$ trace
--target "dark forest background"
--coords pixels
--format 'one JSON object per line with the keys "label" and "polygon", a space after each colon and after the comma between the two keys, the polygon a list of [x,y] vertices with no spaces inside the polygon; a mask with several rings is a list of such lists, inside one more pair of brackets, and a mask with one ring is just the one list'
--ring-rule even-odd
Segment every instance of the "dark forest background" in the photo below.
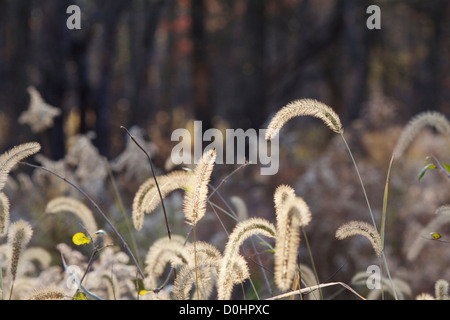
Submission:
{"label": "dark forest background", "polygon": [[[81,133],[93,130],[96,134],[95,144],[103,155],[111,157],[122,150],[124,133],[118,127],[136,125],[146,128],[157,124],[162,139],[170,139],[171,130],[182,124],[179,119],[203,120],[203,129],[223,125],[232,128],[261,128],[274,112],[293,99],[310,97],[331,105],[343,119],[344,125],[361,116],[364,105],[376,91],[393,101],[397,109],[395,121],[403,122],[420,111],[431,109],[448,113],[450,85],[449,70],[449,2],[445,0],[421,1],[309,0],[178,0],[174,1],[144,0],[123,1],[119,0],[78,1],[52,0],[1,0],[0,5],[0,146],[2,150],[24,140],[32,134],[28,127],[17,123],[16,119],[27,108],[29,99],[26,88],[31,85],[35,86],[49,104],[62,109],[62,116],[55,119],[55,125],[42,135],[48,142],[47,155],[55,159],[63,157],[65,140],[63,126],[69,115],[76,115],[76,130]],[[76,3],[81,9],[81,30],[70,30],[66,27],[67,7]],[[381,9],[381,30],[371,30],[366,27],[367,7],[376,3]]]}

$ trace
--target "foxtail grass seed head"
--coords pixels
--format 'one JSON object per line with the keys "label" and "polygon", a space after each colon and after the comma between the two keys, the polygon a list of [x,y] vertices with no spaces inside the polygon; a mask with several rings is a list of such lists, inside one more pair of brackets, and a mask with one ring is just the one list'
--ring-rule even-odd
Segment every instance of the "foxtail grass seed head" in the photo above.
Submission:
{"label": "foxtail grass seed head", "polygon": [[[180,271],[177,275],[174,285],[174,294],[177,300],[183,300],[190,299],[189,293],[194,283],[198,284],[199,299],[203,300],[208,298],[212,292],[214,281],[217,276],[220,264],[222,260],[222,256],[219,250],[209,243],[202,241],[187,244],[184,248],[184,252],[189,253],[186,256],[187,260],[187,264],[182,265]],[[195,257],[197,257],[197,262],[195,262]]]}
{"label": "foxtail grass seed head", "polygon": [[274,203],[277,216],[281,213],[281,210],[282,206],[286,201],[289,197],[295,197],[295,192],[293,188],[287,185],[281,185],[276,188],[276,189],[274,193]]}
{"label": "foxtail grass seed head", "polygon": [[289,289],[291,287],[295,274],[297,263],[298,250],[300,243],[300,228],[307,225],[311,219],[311,214],[308,206],[302,198],[291,195],[288,197],[277,211],[277,235],[275,249],[275,282],[279,289],[284,291]]}
{"label": "foxtail grass seed head", "polygon": [[435,111],[427,111],[420,113],[413,117],[404,128],[401,133],[396,145],[394,151],[396,157],[401,157],[416,137],[424,127],[429,126],[433,127],[441,134],[449,136],[450,134],[450,123],[446,117],[439,112]]}
{"label": "foxtail grass seed head", "polygon": [[209,259],[200,259],[199,260],[196,266],[190,265],[183,265],[178,273],[174,283],[174,287],[173,292],[176,300],[189,300],[190,298],[189,293],[193,285],[197,282],[199,287],[199,299],[202,300],[208,299],[212,292],[214,276],[216,276],[219,265],[218,261]]}
{"label": "foxtail grass seed head", "polygon": [[338,228],[336,232],[336,239],[342,240],[351,236],[357,235],[361,235],[365,237],[370,241],[377,256],[381,256],[382,250],[381,245],[381,241],[380,237],[378,233],[373,226],[365,222],[361,221],[351,221]]}
{"label": "foxtail grass seed head", "polygon": [[[216,261],[220,261],[222,258],[222,256],[219,250],[214,246],[209,243],[202,241],[197,241],[195,244],[195,250],[198,258],[200,259],[204,259],[204,260],[208,259]],[[186,245],[186,248],[193,258],[194,256],[194,247],[193,243]]]}
{"label": "foxtail grass seed head", "polygon": [[[160,196],[153,177],[150,178],[141,185],[134,197],[132,207],[132,218],[135,229],[139,230],[143,227],[144,213],[151,214],[161,202]],[[160,189],[161,195],[163,199],[170,193],[178,189],[185,190],[191,174],[185,171],[177,170],[156,178]]]}
{"label": "foxtail grass seed head", "polygon": [[431,294],[427,293],[422,293],[416,296],[416,300],[435,300],[435,299]]}
{"label": "foxtail grass seed head", "polygon": [[339,117],[332,108],[314,99],[299,99],[291,102],[277,112],[270,122],[266,134],[266,140],[271,140],[276,135],[286,122],[295,117],[304,116],[312,116],[320,119],[333,131],[337,133],[342,133],[343,128]]}
{"label": "foxtail grass seed head", "polygon": [[449,284],[446,280],[442,279],[439,280],[435,282],[435,291],[436,299],[439,300],[448,300],[448,294]]}
{"label": "foxtail grass seed head", "polygon": [[55,288],[42,288],[44,289],[35,290],[32,294],[28,299],[31,300],[64,300],[67,296],[65,292],[59,289]]}
{"label": "foxtail grass seed head", "polygon": [[0,237],[2,237],[6,235],[10,220],[10,205],[8,197],[2,192],[0,192]]}
{"label": "foxtail grass seed head", "polygon": [[230,235],[226,245],[221,265],[219,270],[218,281],[218,298],[221,300],[229,300],[231,296],[232,290],[234,284],[233,279],[233,272],[237,257],[239,256],[239,249],[245,240],[254,235],[259,234],[271,238],[276,238],[276,229],[274,225],[268,221],[262,218],[251,218],[238,223]]}
{"label": "foxtail grass seed head", "polygon": [[24,220],[19,220],[11,224],[9,229],[7,242],[9,251],[9,258],[10,272],[13,282],[15,281],[18,266],[20,257],[22,253],[28,244],[31,239],[33,232],[32,228],[30,224]]}
{"label": "foxtail grass seed head", "polygon": [[240,222],[241,221],[246,220],[248,217],[248,212],[247,207],[244,201],[241,197],[237,196],[232,196],[230,199],[230,201],[235,207],[236,208],[237,216]]}
{"label": "foxtail grass seed head", "polygon": [[204,216],[206,209],[206,203],[208,192],[208,186],[216,157],[216,153],[214,149],[211,149],[204,153],[199,164],[195,168],[192,176],[190,177],[184,200],[184,214],[189,224],[194,225]]}
{"label": "foxtail grass seed head", "polygon": [[162,275],[167,264],[169,263],[173,266],[188,264],[189,256],[184,245],[184,237],[177,235],[172,235],[171,238],[165,237],[159,239],[152,244],[147,253],[145,261],[145,272],[148,276],[144,279],[147,288],[156,287],[156,281],[158,277]]}
{"label": "foxtail grass seed head", "polygon": [[4,188],[8,175],[13,167],[19,162],[27,157],[36,153],[40,151],[41,147],[39,143],[35,142],[28,142],[30,143],[25,143],[14,147],[8,151],[0,155],[0,191]]}
{"label": "foxtail grass seed head", "polygon": [[237,255],[233,265],[232,267],[233,271],[233,275],[232,282],[234,284],[239,284],[243,282],[250,277],[250,273],[248,265],[245,259],[242,255]]}
{"label": "foxtail grass seed head", "polygon": [[83,225],[88,231],[91,235],[98,230],[97,224],[93,215],[92,211],[85,205],[80,201],[74,198],[66,197],[57,197],[48,202],[45,210],[47,214],[53,214],[65,212],[69,212],[73,214],[78,217]]}

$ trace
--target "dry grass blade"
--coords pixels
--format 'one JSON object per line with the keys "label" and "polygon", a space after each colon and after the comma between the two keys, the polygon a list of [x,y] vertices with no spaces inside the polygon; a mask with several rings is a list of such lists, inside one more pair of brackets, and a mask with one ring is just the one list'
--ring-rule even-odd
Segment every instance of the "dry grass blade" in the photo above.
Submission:
{"label": "dry grass blade", "polygon": [[308,294],[318,289],[327,287],[331,286],[340,285],[342,286],[363,300],[367,300],[356,292],[356,291],[346,284],[342,282],[330,282],[332,283],[328,283],[316,285],[293,291],[279,295],[266,299],[269,300],[276,300],[285,298],[300,294]]}

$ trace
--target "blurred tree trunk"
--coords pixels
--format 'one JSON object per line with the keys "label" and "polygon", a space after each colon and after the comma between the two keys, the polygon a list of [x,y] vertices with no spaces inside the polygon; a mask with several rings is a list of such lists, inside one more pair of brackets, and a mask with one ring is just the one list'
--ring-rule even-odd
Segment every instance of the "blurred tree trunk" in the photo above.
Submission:
{"label": "blurred tree trunk", "polygon": [[204,0],[192,0],[191,4],[192,20],[193,61],[193,83],[194,95],[193,99],[194,109],[194,114],[196,119],[202,121],[202,129],[205,130],[211,128],[211,122],[214,111],[211,102],[211,74],[210,65],[208,59],[204,21],[205,11]]}
{"label": "blurred tree trunk", "polygon": [[110,151],[111,117],[110,119],[111,99],[111,91],[110,89],[113,76],[114,64],[116,51],[117,33],[117,27],[120,16],[126,2],[119,0],[114,1],[108,0],[107,5],[103,6],[103,16],[101,17],[104,27],[103,32],[102,47],[97,58],[100,59],[100,80],[93,89],[92,103],[92,107],[96,115],[96,121],[95,128],[96,136],[95,143],[101,154],[108,157]]}
{"label": "blurred tree trunk", "polygon": [[173,27],[175,18],[175,1],[167,2],[168,8],[167,18],[172,27],[169,31],[167,42],[166,55],[162,69],[162,78],[163,80],[161,85],[162,89],[161,96],[160,108],[165,111],[170,112],[172,105],[172,96],[175,89],[174,83],[175,75],[175,54],[174,50],[175,35],[175,31]]}
{"label": "blurred tree trunk", "polygon": [[134,84],[130,86],[130,93],[129,91],[131,109],[130,122],[137,125],[146,126],[146,117],[148,114],[153,115],[155,107],[152,101],[148,97],[146,93],[148,86],[147,76],[151,67],[149,59],[154,45],[154,40],[163,5],[163,1],[159,0],[151,1],[138,0],[132,2],[131,13],[129,18],[130,30],[130,53],[131,57],[130,66],[130,72],[131,74],[130,81]]}
{"label": "blurred tree trunk", "polygon": [[[275,73],[271,79],[272,83],[277,84],[273,93],[275,101],[279,101],[283,104],[298,98],[299,87],[303,85],[302,79],[305,75],[305,67],[309,64],[317,63],[317,59],[329,59],[338,56],[336,48],[339,44],[344,25],[344,0],[338,0],[335,4],[326,22],[321,26],[316,23],[310,13],[311,10],[309,1],[303,1],[298,4],[298,17],[300,17],[297,22],[298,26],[295,31],[299,33],[297,43],[294,47],[294,52],[286,54],[292,59],[284,59],[277,68],[281,71]],[[332,101],[333,108],[339,113],[345,109],[340,96],[336,96],[335,101]],[[338,68],[338,61],[328,61],[324,64],[331,63],[334,73]],[[343,75],[335,75],[337,84],[343,82]]]}
{"label": "blurred tree trunk", "polygon": [[[46,102],[63,110],[64,94],[66,83],[66,60],[70,46],[71,39],[66,24],[66,9],[69,5],[67,1],[46,1],[41,7],[43,16],[45,17],[42,21],[42,28],[38,44],[39,48],[37,58],[37,63],[41,76],[41,82],[38,89]],[[52,159],[56,160],[64,157],[65,153],[65,140],[63,128],[63,114],[54,119],[54,125],[45,132],[48,136],[49,145]]]}
{"label": "blurred tree trunk", "polygon": [[247,56],[243,62],[243,84],[242,88],[243,108],[243,116],[241,124],[241,128],[252,128],[259,129],[262,125],[267,115],[266,108],[266,81],[264,69],[265,57],[265,1],[257,0],[249,0],[247,4],[247,10],[244,23]]}
{"label": "blurred tree trunk", "polygon": [[30,31],[29,24],[21,22],[28,21],[30,17],[31,7],[31,0],[17,0],[15,1],[4,1],[0,2],[0,32],[2,40],[0,44],[0,72],[2,76],[0,79],[1,95],[1,110],[12,120],[6,129],[10,132],[15,132],[12,136],[8,135],[7,143],[9,147],[21,140],[18,134],[21,125],[17,123],[17,119],[21,112],[26,109],[29,99],[26,89],[28,85],[27,70],[31,56],[31,51],[28,49],[30,45]]}
{"label": "blurred tree trunk", "polygon": [[353,120],[360,117],[361,107],[367,95],[367,87],[369,55],[371,42],[369,40],[369,33],[374,33],[378,30],[370,30],[366,28],[366,9],[368,5],[366,1],[354,0],[344,0],[344,18],[344,40],[342,44],[348,51],[347,58],[349,62],[349,76],[348,83],[344,81],[344,85],[349,86],[350,90],[347,89],[347,96],[345,99],[347,103],[346,116],[347,120]]}
{"label": "blurred tree trunk", "polygon": [[416,114],[423,110],[435,109],[438,110],[442,102],[441,98],[442,90],[440,84],[445,78],[441,71],[441,46],[443,31],[442,27],[446,22],[448,25],[448,12],[446,9],[449,5],[448,1],[437,0],[432,2],[411,2],[417,11],[427,14],[432,25],[432,31],[424,42],[424,44],[427,49],[427,55],[418,66],[418,71],[415,75],[413,82],[415,101],[417,102],[413,106],[413,114]]}

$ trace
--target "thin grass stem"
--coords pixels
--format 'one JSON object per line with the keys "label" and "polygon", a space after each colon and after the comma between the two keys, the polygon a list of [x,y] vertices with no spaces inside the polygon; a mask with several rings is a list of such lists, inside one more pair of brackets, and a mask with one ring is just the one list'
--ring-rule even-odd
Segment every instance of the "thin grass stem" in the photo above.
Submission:
{"label": "thin grass stem", "polygon": [[[340,134],[345,144],[351,158],[354,166],[361,185],[364,195],[370,214],[375,230],[377,230],[377,228],[374,217],[366,191],[365,187],[358,169],[357,165],[350,148],[346,140],[342,131],[341,130]],[[386,267],[386,271],[392,287],[395,299],[397,300],[398,299],[395,288],[394,284],[390,275],[390,274],[386,258],[384,252],[382,248],[381,253]]]}
{"label": "thin grass stem", "polygon": [[332,282],[330,283],[326,283],[313,286],[312,286],[298,290],[293,291],[278,295],[274,297],[269,298],[266,300],[274,300],[281,299],[293,296],[293,295],[310,293],[320,288],[323,288],[331,286],[340,285],[350,291],[361,299],[364,300],[367,300],[356,292],[356,291],[346,284],[342,282]]}
{"label": "thin grass stem", "polygon": [[167,213],[165,207],[163,199],[159,185],[157,181],[153,166],[153,162],[151,158],[147,152],[135,139],[128,130],[128,129],[122,126],[120,127],[125,130],[134,143],[142,150],[148,159],[150,164],[151,171],[159,194],[164,215],[166,227],[168,234],[169,239],[171,239],[171,233],[168,221]]}
{"label": "thin grass stem", "polygon": [[[311,264],[314,274],[317,283],[320,283],[319,280],[313,257],[312,253],[307,236],[303,226],[301,227],[305,240],[305,241],[310,258]],[[321,288],[319,288],[319,291],[320,299],[323,300],[323,296]]]}
{"label": "thin grass stem", "polygon": [[[118,189],[116,181],[112,172],[111,167],[108,160],[105,157],[106,166],[108,170],[108,174],[109,174],[116,197],[119,210],[124,218],[126,225],[130,235],[131,241],[131,243],[135,252],[139,252],[138,248],[134,234],[134,231],[131,224],[130,219],[126,212],[120,193]],[[142,266],[142,260],[141,262],[140,256],[137,256],[137,260],[140,266],[141,264]]]}
{"label": "thin grass stem", "polygon": [[196,288],[197,300],[199,300],[199,293],[198,276],[197,259],[196,240],[196,225],[194,222],[193,229],[193,238],[194,254],[194,258],[195,274]]}

